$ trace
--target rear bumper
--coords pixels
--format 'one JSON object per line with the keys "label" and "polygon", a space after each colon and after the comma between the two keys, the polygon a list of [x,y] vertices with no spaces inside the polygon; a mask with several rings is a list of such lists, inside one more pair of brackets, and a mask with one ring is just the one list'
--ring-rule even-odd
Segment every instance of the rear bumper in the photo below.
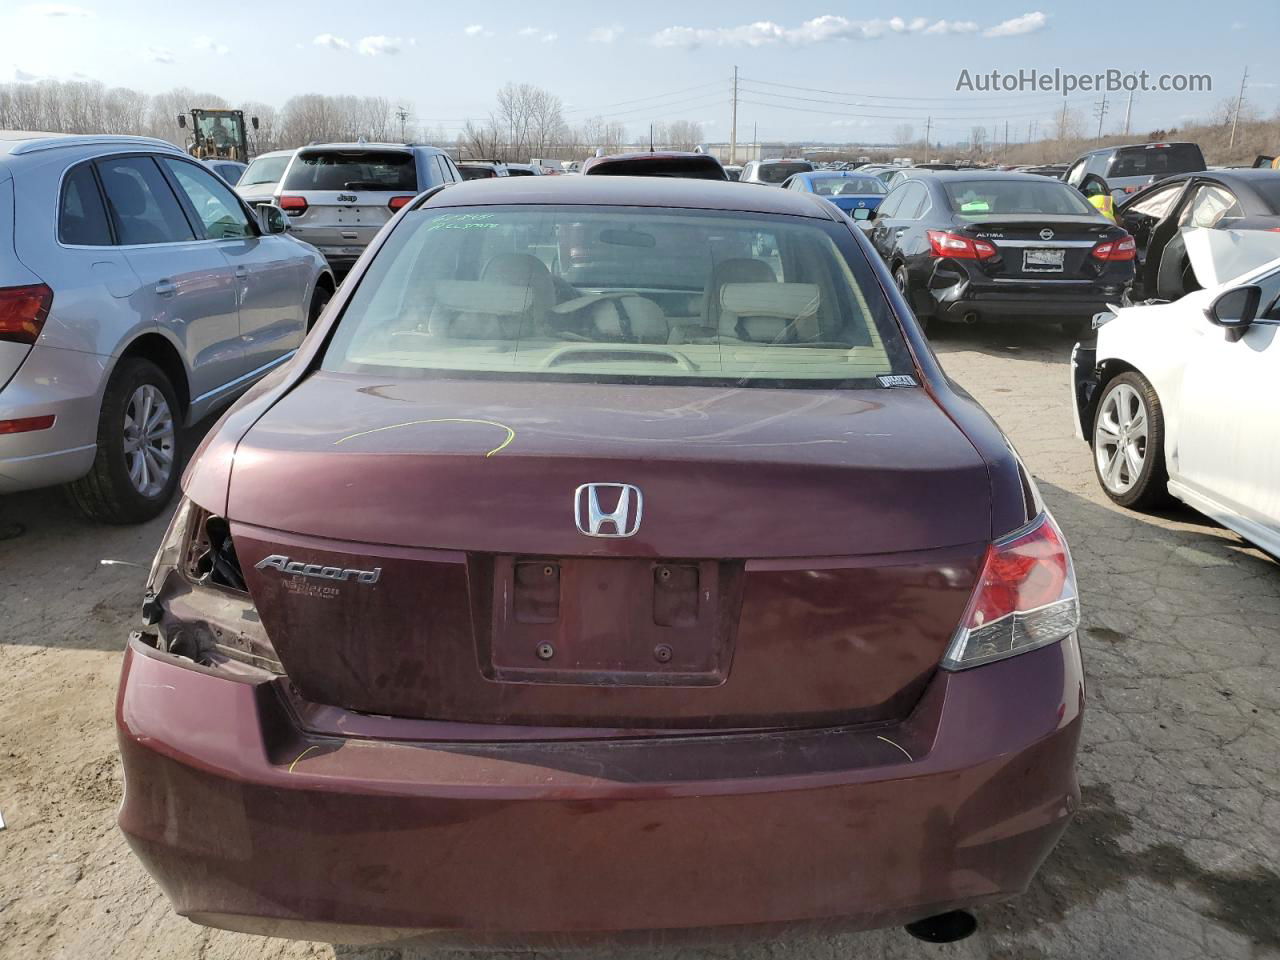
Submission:
{"label": "rear bumper", "polygon": [[422,721],[420,739],[361,739],[308,732],[272,681],[244,682],[181,665],[134,639],[125,657],[116,721],[127,784],[118,820],[132,847],[180,913],[204,924],[264,934],[354,943],[427,941],[492,946],[759,937],[795,930],[871,929],[1021,893],[1059,837],[1079,799],[1073,763],[1082,720],[1083,680],[1076,640],[957,674],[938,672],[910,719],[889,727],[673,737],[559,740],[445,741],[447,726]]}
{"label": "rear bumper", "polygon": [[1123,290],[1107,291],[1096,287],[1077,290],[1017,284],[1011,285],[1009,290],[970,286],[958,297],[938,298],[936,313],[946,319],[959,320],[976,313],[978,319],[989,321],[1026,321],[1052,323],[1086,320],[1107,307],[1108,302],[1115,303],[1123,296]]}
{"label": "rear bumper", "polygon": [[77,480],[91,469],[96,453],[96,438],[101,399],[112,359],[78,351],[36,345],[12,379],[0,392],[0,421],[54,415],[54,425],[47,429],[0,436],[0,495]]}

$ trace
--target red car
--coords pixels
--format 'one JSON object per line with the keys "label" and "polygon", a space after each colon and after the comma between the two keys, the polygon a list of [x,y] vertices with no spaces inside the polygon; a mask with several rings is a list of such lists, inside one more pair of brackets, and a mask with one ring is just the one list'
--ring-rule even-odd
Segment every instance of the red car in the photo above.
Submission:
{"label": "red car", "polygon": [[[208,435],[183,479],[184,496],[148,577],[143,629],[128,640],[116,714],[127,787],[118,820],[132,847],[181,915],[215,927],[347,943],[428,940],[495,946],[746,937],[903,924],[926,939],[955,939],[973,928],[965,909],[1021,893],[1066,826],[1079,798],[1074,765],[1084,706],[1076,585],[1065,541],[1005,437],[977,403],[951,386],[880,261],[843,216],[819,197],[690,180],[566,176],[467,184],[418,196],[379,234],[290,364],[252,389]],[[607,275],[571,284],[559,261],[561,231],[606,249]],[[705,238],[667,281],[649,269],[669,236]]]}

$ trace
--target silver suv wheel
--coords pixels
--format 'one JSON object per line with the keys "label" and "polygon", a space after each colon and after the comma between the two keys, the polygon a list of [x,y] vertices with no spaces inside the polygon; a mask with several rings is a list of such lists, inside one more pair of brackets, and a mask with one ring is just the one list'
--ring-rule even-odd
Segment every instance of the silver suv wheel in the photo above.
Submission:
{"label": "silver suv wheel", "polygon": [[125,408],[123,438],[125,460],[130,479],[136,491],[146,497],[155,497],[166,487],[174,467],[175,451],[175,430],[172,412],[164,396],[158,388],[150,384],[141,384],[132,394]]}

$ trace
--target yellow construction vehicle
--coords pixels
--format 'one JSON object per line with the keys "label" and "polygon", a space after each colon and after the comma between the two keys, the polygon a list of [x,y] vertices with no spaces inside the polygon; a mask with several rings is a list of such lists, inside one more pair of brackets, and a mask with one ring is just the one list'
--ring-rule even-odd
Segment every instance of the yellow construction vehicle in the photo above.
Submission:
{"label": "yellow construction vehicle", "polygon": [[[186,148],[189,155],[203,159],[227,159],[247,163],[250,158],[244,113],[240,110],[190,108],[190,124],[187,114],[179,114],[177,120],[179,127],[191,131]],[[256,116],[249,119],[253,130],[258,130],[259,121]]]}

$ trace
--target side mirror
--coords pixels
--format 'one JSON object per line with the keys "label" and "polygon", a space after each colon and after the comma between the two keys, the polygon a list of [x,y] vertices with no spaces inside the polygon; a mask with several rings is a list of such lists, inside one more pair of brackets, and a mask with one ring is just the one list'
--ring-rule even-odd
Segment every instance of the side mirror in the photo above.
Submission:
{"label": "side mirror", "polygon": [[872,209],[864,207],[856,208],[852,211],[852,218],[856,221],[868,221],[874,218],[876,212]]}
{"label": "side mirror", "polygon": [[1227,340],[1233,342],[1239,340],[1255,319],[1259,308],[1261,297],[1261,288],[1256,285],[1248,285],[1229,289],[1218,295],[1205,311],[1208,321],[1225,330]]}
{"label": "side mirror", "polygon": [[185,114],[178,114],[177,117],[177,123],[180,128],[185,129],[187,125],[187,119]]}
{"label": "side mirror", "polygon": [[290,231],[290,227],[287,216],[279,206],[271,203],[262,203],[257,206],[256,212],[260,226],[264,234],[284,234]]}

